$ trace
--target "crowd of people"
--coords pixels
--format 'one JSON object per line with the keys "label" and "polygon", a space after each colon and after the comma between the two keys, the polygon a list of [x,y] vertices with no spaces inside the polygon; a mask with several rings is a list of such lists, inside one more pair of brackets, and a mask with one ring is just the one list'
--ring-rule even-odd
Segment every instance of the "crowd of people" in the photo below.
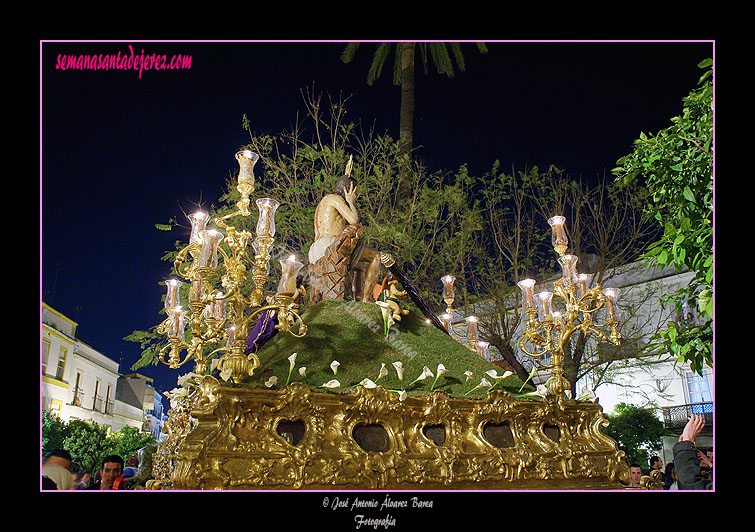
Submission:
{"label": "crowd of people", "polygon": [[69,452],[62,449],[56,449],[47,454],[44,458],[42,465],[42,490],[114,490],[123,489],[123,483],[125,479],[132,477],[136,474],[136,470],[131,463],[126,468],[123,458],[117,455],[109,455],[102,460],[101,467],[93,477],[87,472],[79,475],[73,468],[73,461]]}
{"label": "crowd of people", "polygon": [[[627,488],[638,489],[642,487],[641,478],[650,475],[655,471],[660,471],[664,490],[711,490],[713,483],[713,447],[709,448],[704,452],[696,447],[696,440],[706,424],[702,415],[693,414],[684,429],[678,441],[673,448],[674,459],[664,467],[661,457],[654,456],[649,459],[649,468],[646,472],[639,464],[634,463],[630,465],[630,476]],[[106,456],[102,461],[101,468],[92,479],[89,473],[80,474],[72,471],[73,460],[70,453],[60,448],[47,454],[43,460],[42,471],[42,490],[112,490],[123,489],[123,480],[136,474],[135,464],[130,461],[128,467],[124,467],[124,459],[117,455]]]}
{"label": "crowd of people", "polygon": [[627,488],[638,489],[642,487],[641,480],[642,476],[651,476],[655,471],[659,470],[664,490],[711,490],[713,486],[713,446],[701,451],[696,445],[696,440],[706,424],[702,415],[692,414],[679,439],[673,448],[673,461],[668,463],[664,469],[661,457],[654,456],[649,459],[649,469],[645,472],[637,462],[630,465],[630,476]]}

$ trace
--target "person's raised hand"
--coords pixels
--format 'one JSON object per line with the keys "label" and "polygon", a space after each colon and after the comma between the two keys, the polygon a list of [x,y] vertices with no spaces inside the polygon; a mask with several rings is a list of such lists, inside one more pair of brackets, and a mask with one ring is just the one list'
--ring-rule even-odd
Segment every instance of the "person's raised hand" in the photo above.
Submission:
{"label": "person's raised hand", "polygon": [[689,441],[695,444],[696,438],[701,432],[705,426],[705,422],[703,416],[698,414],[692,414],[688,422],[685,426],[681,435],[678,441]]}

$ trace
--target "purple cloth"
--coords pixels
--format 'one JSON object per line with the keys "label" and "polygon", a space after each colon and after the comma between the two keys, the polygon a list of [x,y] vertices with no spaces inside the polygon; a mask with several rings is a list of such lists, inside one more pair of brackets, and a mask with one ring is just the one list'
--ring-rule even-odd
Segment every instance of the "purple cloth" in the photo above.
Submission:
{"label": "purple cloth", "polygon": [[252,353],[256,353],[262,345],[273,337],[277,332],[276,326],[278,322],[277,317],[277,313],[267,309],[261,316],[250,333],[247,338],[247,348],[244,353],[246,355]]}

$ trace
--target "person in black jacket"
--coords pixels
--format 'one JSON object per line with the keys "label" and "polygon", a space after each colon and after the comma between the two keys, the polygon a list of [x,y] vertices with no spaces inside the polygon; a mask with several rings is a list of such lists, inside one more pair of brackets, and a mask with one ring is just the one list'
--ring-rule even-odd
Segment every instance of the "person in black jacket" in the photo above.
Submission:
{"label": "person in black jacket", "polygon": [[697,456],[697,449],[695,445],[696,439],[706,425],[703,416],[696,414],[692,414],[681,435],[678,442],[673,447],[675,470],[680,490],[711,490],[713,482],[702,475],[701,468]]}

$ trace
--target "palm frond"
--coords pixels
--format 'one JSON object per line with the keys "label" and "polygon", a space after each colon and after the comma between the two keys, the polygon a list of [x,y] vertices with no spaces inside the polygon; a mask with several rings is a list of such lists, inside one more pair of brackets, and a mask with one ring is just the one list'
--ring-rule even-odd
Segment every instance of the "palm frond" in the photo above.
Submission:
{"label": "palm frond", "polygon": [[368,74],[368,78],[367,81],[368,85],[372,85],[375,79],[377,79],[380,75],[385,62],[390,52],[391,43],[380,43],[377,48],[373,57]]}

